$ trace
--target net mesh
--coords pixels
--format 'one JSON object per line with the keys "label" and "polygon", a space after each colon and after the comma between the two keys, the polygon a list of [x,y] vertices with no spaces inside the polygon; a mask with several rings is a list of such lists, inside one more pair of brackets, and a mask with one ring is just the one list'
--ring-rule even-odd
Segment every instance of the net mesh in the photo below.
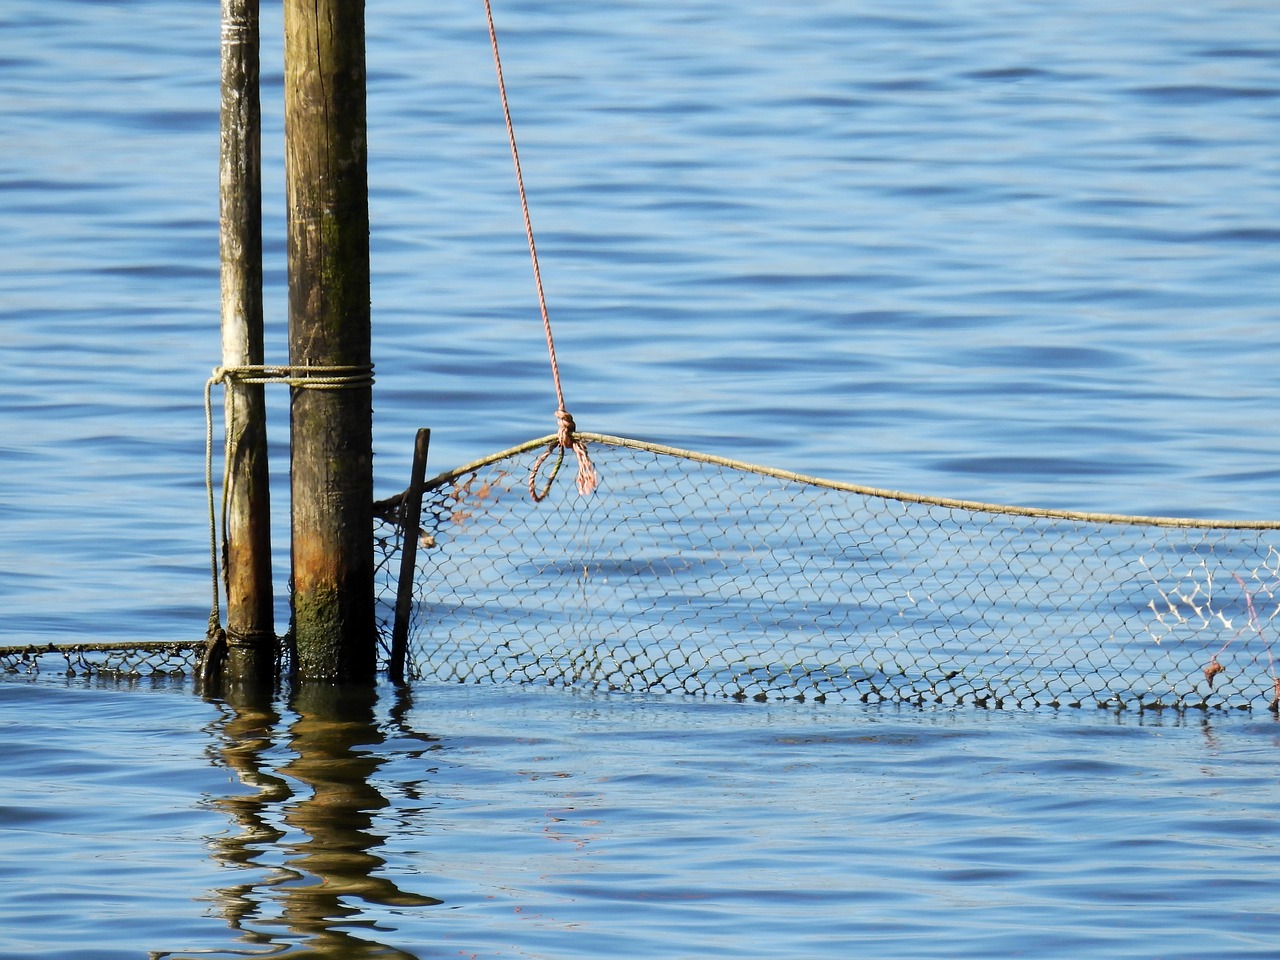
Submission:
{"label": "net mesh", "polygon": [[[1280,524],[1205,522],[1034,511],[918,497],[837,484],[624,439],[580,434],[590,440],[601,483],[595,495],[580,496],[567,476],[551,482],[541,503],[529,495],[528,474],[553,438],[544,438],[442,475],[426,484],[408,630],[406,675],[460,682],[506,681],[744,698],[1011,707],[1095,705],[1144,709],[1276,709],[1280,688],[1271,642],[1272,622],[1280,611]],[[391,514],[378,530],[384,635],[389,635],[402,535]]]}
{"label": "net mesh", "polygon": [[142,677],[182,677],[194,674],[206,645],[204,641],[190,642],[160,642],[49,644],[0,647],[0,674],[16,675],[21,674],[55,673],[73,677],[137,678]]}

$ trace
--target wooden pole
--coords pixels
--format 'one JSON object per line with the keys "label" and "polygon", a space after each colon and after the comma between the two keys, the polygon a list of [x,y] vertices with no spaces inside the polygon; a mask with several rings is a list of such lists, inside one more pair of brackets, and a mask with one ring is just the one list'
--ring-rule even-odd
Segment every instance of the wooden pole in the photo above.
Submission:
{"label": "wooden pole", "polygon": [[[296,375],[309,367],[335,367],[352,371],[370,369],[369,241],[363,0],[285,0],[285,117],[288,236],[290,362]],[[292,547],[293,611],[297,671],[302,679],[371,682],[376,668],[372,502],[372,441],[371,382],[334,389],[293,387],[291,403]]]}
{"label": "wooden pole", "polygon": [[[222,367],[263,364],[263,329],[258,0],[222,0],[220,191],[220,226]],[[224,568],[227,603],[228,676],[242,680],[270,678],[274,673],[276,660],[270,549],[270,511],[267,442],[263,385],[225,381],[226,454],[228,459]]]}
{"label": "wooden pole", "polygon": [[424,428],[417,431],[409,485],[400,507],[402,533],[401,558],[388,668],[389,678],[394,684],[403,684],[409,625],[416,571],[416,556],[419,543],[423,487],[431,432]]}

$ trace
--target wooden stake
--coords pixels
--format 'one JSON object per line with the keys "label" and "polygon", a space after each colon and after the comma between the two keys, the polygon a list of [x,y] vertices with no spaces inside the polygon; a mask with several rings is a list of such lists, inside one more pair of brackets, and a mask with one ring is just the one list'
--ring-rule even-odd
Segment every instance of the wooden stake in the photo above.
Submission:
{"label": "wooden stake", "polygon": [[409,485],[400,506],[400,515],[402,531],[401,558],[388,669],[390,681],[403,685],[409,624],[416,571],[416,555],[419,543],[423,487],[431,432],[424,428],[417,431]]}
{"label": "wooden stake", "polygon": [[[369,249],[363,0],[284,0],[286,179],[289,217],[288,232],[290,362],[296,373],[310,365],[368,369],[370,360]],[[304,680],[372,681],[376,664],[372,503],[372,433],[371,386],[339,389],[293,388],[291,404],[292,540],[293,612],[297,671]]]}
{"label": "wooden stake", "polygon": [[[263,331],[258,0],[222,0],[220,215],[222,365],[227,368],[263,364]],[[269,478],[263,385],[225,382],[225,412],[228,466],[226,545],[223,561],[227,603],[228,676],[237,679],[262,679],[274,676],[276,658],[271,575]]]}

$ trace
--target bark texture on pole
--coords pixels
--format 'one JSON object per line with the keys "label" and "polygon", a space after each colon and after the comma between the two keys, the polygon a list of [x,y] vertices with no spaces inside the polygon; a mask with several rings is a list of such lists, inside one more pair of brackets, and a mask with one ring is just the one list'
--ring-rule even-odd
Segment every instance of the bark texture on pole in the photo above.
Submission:
{"label": "bark texture on pole", "polygon": [[[289,216],[288,233],[290,362],[296,372],[308,366],[368,367],[370,360],[369,249],[363,0],[284,0],[286,177]],[[292,546],[293,607],[297,671],[303,679],[366,681],[374,677],[376,645],[373,593],[372,460],[371,386],[337,389],[294,388],[291,403]]]}
{"label": "bark texture on pole", "polygon": [[[220,221],[222,365],[227,368],[263,364],[263,328],[258,0],[222,0],[220,194]],[[228,467],[226,545],[223,559],[227,603],[228,675],[240,679],[267,679],[274,674],[276,658],[271,575],[269,477],[263,386],[229,380],[224,383]]]}

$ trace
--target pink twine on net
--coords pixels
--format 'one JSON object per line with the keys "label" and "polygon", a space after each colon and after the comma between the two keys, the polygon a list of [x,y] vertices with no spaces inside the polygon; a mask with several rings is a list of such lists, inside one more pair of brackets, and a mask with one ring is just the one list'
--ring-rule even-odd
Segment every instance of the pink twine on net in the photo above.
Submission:
{"label": "pink twine on net", "polygon": [[[536,503],[546,498],[563,461],[565,449],[572,449],[577,459],[577,490],[584,496],[594,492],[598,483],[598,476],[587,452],[585,442],[575,437],[576,425],[566,409],[529,209],[506,89],[490,0],[484,0],[504,119],[514,165],[525,230],[532,262],[537,297],[548,350],[558,406],[555,416],[558,422],[558,438],[535,463],[529,477],[529,490]],[[540,493],[537,488],[537,478],[544,463],[558,450],[557,459]]]}

